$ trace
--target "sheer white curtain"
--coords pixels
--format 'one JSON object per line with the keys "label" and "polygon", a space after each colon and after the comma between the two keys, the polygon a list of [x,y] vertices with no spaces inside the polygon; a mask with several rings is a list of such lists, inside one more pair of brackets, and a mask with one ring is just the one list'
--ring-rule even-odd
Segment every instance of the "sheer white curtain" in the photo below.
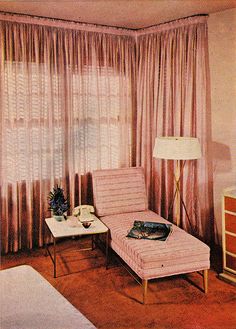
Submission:
{"label": "sheer white curtain", "polygon": [[130,166],[132,159],[131,153],[133,102],[134,42],[133,38],[100,33],[33,25],[2,21],[0,25],[1,67],[1,98],[1,208],[2,252],[16,251],[22,248],[31,248],[35,245],[41,246],[43,234],[43,218],[49,216],[47,198],[49,192],[55,184],[59,183],[70,198],[71,208],[80,203],[91,202],[91,194],[88,173],[94,169]]}

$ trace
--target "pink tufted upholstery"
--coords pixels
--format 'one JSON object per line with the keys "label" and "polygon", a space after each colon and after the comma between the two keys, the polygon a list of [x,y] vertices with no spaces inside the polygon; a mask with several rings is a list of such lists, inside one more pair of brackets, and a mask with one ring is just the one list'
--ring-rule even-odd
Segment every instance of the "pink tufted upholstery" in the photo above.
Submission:
{"label": "pink tufted upholstery", "polygon": [[102,216],[114,214],[123,213],[146,210],[148,206],[146,193],[145,186],[144,173],[142,168],[138,168],[129,168],[110,170],[98,170],[93,172],[93,188],[94,202],[96,209],[96,213],[98,216]]}
{"label": "pink tufted upholstery", "polygon": [[109,227],[111,236],[111,247],[133,270],[141,279],[150,279],[172,275],[197,271],[209,268],[209,247],[197,239],[178,227],[174,225],[172,235],[165,241],[156,241],[126,238],[127,233],[132,226],[134,219],[137,220],[170,223],[150,210],[146,211],[112,215],[101,217],[102,221]]}
{"label": "pink tufted upholstery", "polygon": [[[92,176],[93,180],[94,203],[97,214],[110,230],[111,239],[110,244],[112,248],[129,266],[139,277],[145,280],[178,274],[186,273],[208,269],[210,266],[210,250],[208,246],[202,242],[173,224],[173,232],[166,241],[156,241],[127,238],[126,235],[133,225],[134,220],[153,221],[170,223],[155,213],[147,209],[147,199],[145,187],[144,173],[142,168],[126,168],[124,169],[104,170],[94,171]],[[204,282],[206,285],[206,277]]]}

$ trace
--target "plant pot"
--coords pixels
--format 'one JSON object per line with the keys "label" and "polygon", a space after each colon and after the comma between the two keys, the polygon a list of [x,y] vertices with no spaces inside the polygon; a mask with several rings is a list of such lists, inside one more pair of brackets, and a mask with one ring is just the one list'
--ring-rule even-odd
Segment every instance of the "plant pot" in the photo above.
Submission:
{"label": "plant pot", "polygon": [[65,220],[64,216],[62,215],[53,215],[54,219],[58,221],[62,221]]}

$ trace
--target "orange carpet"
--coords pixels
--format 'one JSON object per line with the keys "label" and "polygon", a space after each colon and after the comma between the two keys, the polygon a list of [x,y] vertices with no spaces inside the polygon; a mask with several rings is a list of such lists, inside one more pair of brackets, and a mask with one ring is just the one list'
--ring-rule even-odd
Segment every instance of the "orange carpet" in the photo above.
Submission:
{"label": "orange carpet", "polygon": [[45,257],[43,249],[24,252],[2,256],[1,263],[2,269],[24,264],[30,265],[44,277],[98,328],[109,329],[142,329],[146,328],[165,329],[236,329],[236,287],[219,280],[216,271],[212,269],[209,274],[209,292],[206,296],[202,291],[202,277],[197,273],[153,280],[149,284],[147,305],[142,305],[142,289],[113,256],[108,270],[104,267],[105,261],[104,254],[98,249],[91,251],[79,251],[80,247],[91,242],[87,239],[70,239],[59,243],[58,247],[59,251],[58,258],[57,278],[53,279],[53,267],[50,257]]}

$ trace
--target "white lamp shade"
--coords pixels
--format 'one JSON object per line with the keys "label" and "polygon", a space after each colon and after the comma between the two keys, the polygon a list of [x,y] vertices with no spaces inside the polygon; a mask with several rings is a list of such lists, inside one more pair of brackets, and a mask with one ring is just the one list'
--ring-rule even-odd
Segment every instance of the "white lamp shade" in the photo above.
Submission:
{"label": "white lamp shade", "polygon": [[197,159],[201,158],[201,149],[200,144],[198,139],[193,137],[176,137],[172,136],[174,137],[157,137],[155,140],[155,144],[153,152],[153,156],[156,158],[164,159],[181,160],[188,160]]}

